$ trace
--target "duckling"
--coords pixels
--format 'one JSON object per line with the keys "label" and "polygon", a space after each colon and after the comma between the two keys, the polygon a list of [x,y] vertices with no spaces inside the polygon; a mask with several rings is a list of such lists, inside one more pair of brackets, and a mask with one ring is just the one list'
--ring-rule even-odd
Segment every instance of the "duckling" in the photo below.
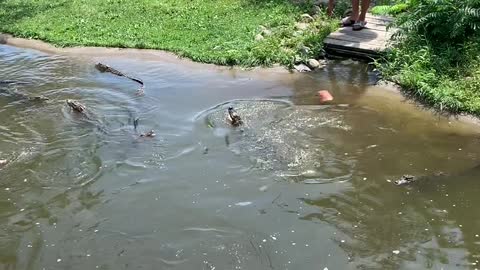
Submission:
{"label": "duckling", "polygon": [[400,179],[395,181],[394,183],[397,185],[406,185],[414,182],[418,179],[414,176],[410,175],[403,175]]}
{"label": "duckling", "polygon": [[157,135],[154,133],[154,130],[151,130],[151,131],[144,133],[141,134],[140,137],[151,137],[149,138],[154,137]]}
{"label": "duckling", "polygon": [[80,113],[85,113],[86,109],[85,105],[81,104],[80,102],[73,100],[67,99],[66,102],[70,108],[71,107],[74,111],[76,111]]}
{"label": "duckling", "polygon": [[227,113],[227,122],[229,122],[232,126],[236,127],[242,125],[243,123],[242,119],[241,118],[238,114],[233,107],[229,107]]}

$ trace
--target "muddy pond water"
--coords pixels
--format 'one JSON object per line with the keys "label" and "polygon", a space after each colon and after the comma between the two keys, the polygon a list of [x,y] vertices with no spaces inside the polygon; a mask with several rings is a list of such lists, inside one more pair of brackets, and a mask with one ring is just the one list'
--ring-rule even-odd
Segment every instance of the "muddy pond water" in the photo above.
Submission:
{"label": "muddy pond water", "polygon": [[[376,76],[365,64],[331,61],[324,70],[308,74],[294,74],[272,70],[245,71],[172,61],[162,61],[140,54],[54,54],[2,45],[0,49],[0,79],[19,82],[0,85],[0,160],[7,160],[0,168],[0,269],[339,269],[475,269],[480,259],[480,186],[479,127],[447,119],[416,107],[394,92],[374,85]],[[95,70],[94,65],[98,60],[145,81],[145,96],[135,96],[137,85],[129,80]],[[433,175],[441,171],[448,174],[409,186],[396,186],[391,182],[404,174]],[[224,121],[226,107],[233,105],[245,121],[244,127],[232,129]],[[77,99],[86,105],[90,115],[88,119],[72,111],[65,103],[65,99]],[[336,98],[331,105],[319,105],[315,92],[327,88]],[[155,138],[140,138],[139,133],[155,129]],[[46,102],[25,99],[25,95],[49,97]],[[134,118],[140,118],[137,130],[132,127]]]}

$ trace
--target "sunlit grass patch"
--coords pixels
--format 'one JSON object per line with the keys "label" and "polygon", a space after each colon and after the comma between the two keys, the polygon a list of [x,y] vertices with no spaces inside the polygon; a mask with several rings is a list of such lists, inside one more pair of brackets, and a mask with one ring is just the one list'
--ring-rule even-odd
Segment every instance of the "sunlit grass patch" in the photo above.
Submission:
{"label": "sunlit grass patch", "polygon": [[[272,0],[268,1],[254,0],[68,0],[0,0],[0,31],[10,33],[20,37],[40,39],[61,46],[97,46],[160,49],[173,52],[200,62],[228,65],[237,65],[250,66],[280,64],[291,65],[296,55],[302,57],[313,57],[320,53],[323,39],[335,28],[335,23],[321,13],[304,31],[298,31],[294,24],[300,20],[302,14],[311,11],[312,6],[308,4],[298,5],[286,0]],[[303,46],[312,47],[306,55],[297,55]],[[262,34],[262,40],[254,38],[267,28],[269,35]]]}

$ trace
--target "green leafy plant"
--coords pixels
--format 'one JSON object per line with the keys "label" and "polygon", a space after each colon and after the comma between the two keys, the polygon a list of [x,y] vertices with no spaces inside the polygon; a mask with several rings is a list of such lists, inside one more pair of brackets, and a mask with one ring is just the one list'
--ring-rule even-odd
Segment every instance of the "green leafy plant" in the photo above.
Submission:
{"label": "green leafy plant", "polygon": [[460,42],[478,33],[477,30],[480,29],[480,1],[476,0],[411,0],[409,5],[413,7],[411,12],[407,12],[400,15],[396,21],[396,25],[400,30],[400,34],[410,34],[415,33],[425,37],[433,42]]}
{"label": "green leafy plant", "polygon": [[404,12],[408,10],[409,5],[406,3],[397,3],[399,4],[389,5],[381,5],[375,6],[371,9],[370,13],[377,15],[390,15],[394,16]]}
{"label": "green leafy plant", "polygon": [[385,78],[400,84],[406,91],[424,102],[444,111],[455,112],[466,112],[480,115],[480,0],[411,0],[404,2],[409,5],[408,12],[400,13],[397,17],[394,26],[398,28],[398,33],[394,36],[393,48],[387,55],[383,62],[377,64]]}

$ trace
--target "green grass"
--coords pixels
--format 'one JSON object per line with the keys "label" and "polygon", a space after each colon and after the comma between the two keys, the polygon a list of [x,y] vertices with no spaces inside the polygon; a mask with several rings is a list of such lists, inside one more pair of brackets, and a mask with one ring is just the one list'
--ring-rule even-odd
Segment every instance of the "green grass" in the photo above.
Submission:
{"label": "green grass", "polygon": [[[323,39],[335,28],[335,22],[322,14],[301,33],[296,33],[295,22],[300,20],[300,15],[311,10],[310,4],[296,5],[287,0],[271,0],[267,1],[257,0],[0,0],[0,32],[9,33],[19,37],[40,39],[61,46],[99,46],[159,49],[173,52],[196,61],[215,64],[251,66],[281,64],[289,66],[293,63],[295,56],[305,58],[317,56],[321,51]],[[255,36],[260,33],[262,25],[271,30],[273,34],[260,41],[255,41]],[[302,55],[299,51],[304,45],[312,49],[307,53]]]}
{"label": "green grass", "polygon": [[377,64],[385,78],[398,84],[408,93],[426,104],[444,112],[455,113],[468,113],[480,116],[480,41],[469,41],[461,45],[453,46],[437,43],[433,44],[417,37],[404,41],[396,46],[382,63]]}

